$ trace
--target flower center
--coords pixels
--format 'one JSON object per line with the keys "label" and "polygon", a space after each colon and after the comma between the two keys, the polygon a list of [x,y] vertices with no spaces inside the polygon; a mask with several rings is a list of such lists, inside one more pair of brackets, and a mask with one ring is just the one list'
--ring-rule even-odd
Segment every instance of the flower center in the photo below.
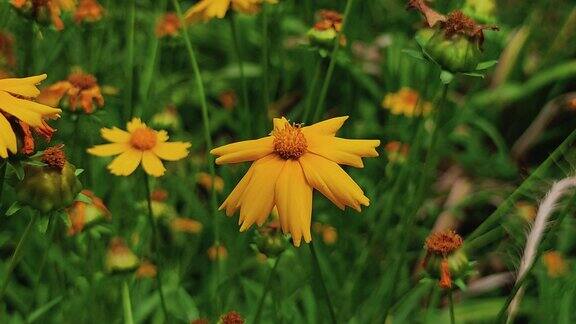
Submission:
{"label": "flower center", "polygon": [[89,74],[85,74],[80,72],[76,72],[72,74],[68,77],[68,81],[74,85],[76,87],[85,90],[83,89],[88,89],[94,87],[97,83],[97,81],[95,77]]}
{"label": "flower center", "polygon": [[307,144],[306,139],[300,128],[300,126],[296,125],[287,125],[281,130],[276,130],[273,132],[274,140],[274,149],[277,154],[284,159],[297,159],[306,152],[307,148]]}
{"label": "flower center", "polygon": [[430,253],[443,256],[445,257],[458,249],[462,246],[463,241],[461,236],[454,231],[450,230],[439,232],[431,234],[426,240],[425,245],[426,250]]}
{"label": "flower center", "polygon": [[147,128],[139,128],[133,132],[130,140],[130,144],[135,148],[143,151],[152,149],[156,145],[157,141],[157,137],[156,133],[152,130]]}
{"label": "flower center", "polygon": [[64,167],[67,161],[66,156],[63,150],[63,145],[59,145],[57,146],[48,148],[44,151],[40,160],[44,163],[50,168],[61,171]]}

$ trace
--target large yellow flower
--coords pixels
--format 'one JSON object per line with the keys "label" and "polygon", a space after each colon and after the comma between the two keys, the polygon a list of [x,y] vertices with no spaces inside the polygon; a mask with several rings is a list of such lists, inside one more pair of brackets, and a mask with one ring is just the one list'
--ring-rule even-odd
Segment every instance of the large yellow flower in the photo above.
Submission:
{"label": "large yellow flower", "polygon": [[359,168],[363,167],[362,157],[375,157],[379,155],[375,149],[380,145],[380,140],[351,140],[334,136],[348,117],[337,117],[306,127],[289,123],[285,118],[274,118],[274,129],[269,137],[235,143],[212,149],[211,154],[217,155],[216,164],[222,164],[255,161],[241,180],[221,206],[220,210],[225,209],[228,216],[233,215],[240,208],[240,231],[248,230],[255,222],[260,226],[265,222],[274,206],[277,207],[280,222],[283,232],[291,234],[295,245],[299,246],[303,237],[306,242],[311,242],[312,189],[319,191],[341,209],[348,206],[360,211],[361,205],[368,206],[369,200],[358,185],[338,164],[343,164]]}
{"label": "large yellow flower", "polygon": [[277,0],[202,0],[186,11],[185,16],[186,21],[189,23],[200,21],[207,21],[216,18],[224,18],[231,5],[233,10],[243,13],[249,14],[253,14],[258,12],[264,2],[271,3],[277,3]]}
{"label": "large yellow flower", "polygon": [[15,118],[31,127],[41,131],[49,129],[45,121],[46,118],[57,118],[62,110],[51,107],[29,100],[38,96],[40,92],[36,85],[47,78],[47,74],[23,78],[14,78],[0,79],[0,157],[7,158],[8,154],[8,150],[14,154],[17,154],[17,141],[15,133],[8,119]]}
{"label": "large yellow flower", "polygon": [[157,131],[148,127],[138,118],[133,118],[127,125],[127,132],[115,127],[111,129],[102,127],[101,132],[102,137],[113,143],[109,144],[97,145],[87,150],[89,153],[98,156],[108,156],[119,155],[107,166],[112,174],[123,176],[131,175],[141,162],[145,172],[152,176],[157,177],[162,176],[166,170],[161,160],[176,161],[181,159],[187,156],[190,143],[182,142],[167,142],[168,136],[167,131]]}

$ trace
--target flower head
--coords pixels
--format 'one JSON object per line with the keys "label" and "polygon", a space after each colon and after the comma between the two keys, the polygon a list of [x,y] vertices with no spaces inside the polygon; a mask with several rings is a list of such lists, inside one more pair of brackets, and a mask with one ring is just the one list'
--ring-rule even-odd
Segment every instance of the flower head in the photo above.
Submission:
{"label": "flower head", "polygon": [[58,105],[63,96],[68,96],[68,105],[71,110],[75,111],[80,108],[87,114],[93,113],[95,109],[95,104],[101,107],[104,105],[104,99],[102,95],[101,90],[96,78],[93,75],[85,73],[80,70],[78,70],[71,73],[67,80],[58,82],[42,90],[38,98],[39,102],[52,106]]}
{"label": "flower head", "polygon": [[439,274],[439,286],[443,289],[451,289],[454,275],[462,271],[468,264],[466,256],[462,253],[459,250],[463,243],[462,237],[452,230],[446,230],[439,232],[433,233],[426,239],[425,248],[427,252],[426,257],[423,263],[423,267],[428,267],[431,273]]}
{"label": "flower head", "polygon": [[140,264],[140,265],[136,271],[135,276],[136,274],[136,278],[142,279],[143,278],[155,278],[157,274],[157,266],[152,263],[146,260]]}
{"label": "flower head", "polygon": [[[47,77],[46,74],[25,78],[14,78],[0,79],[0,157],[4,158],[8,158],[8,151],[16,155],[17,151],[17,142],[16,135],[10,123],[10,120],[17,120],[20,125],[28,131],[31,128],[48,137],[52,134],[53,130],[48,125],[45,120],[49,118],[56,118],[60,117],[61,110],[56,108],[49,107],[31,100],[39,95],[40,91],[37,89],[36,85]],[[30,145],[30,136],[28,139],[28,145]]]}
{"label": "flower head", "polygon": [[235,11],[247,14],[254,14],[260,11],[262,4],[265,2],[273,4],[277,3],[277,0],[201,0],[187,11],[185,15],[186,22],[191,23],[199,21],[208,21],[214,18],[220,19],[225,17],[226,13],[232,8]]}
{"label": "flower head", "polygon": [[201,232],[203,227],[202,223],[190,218],[180,217],[176,217],[170,220],[170,225],[171,229],[175,232],[185,233],[192,234],[197,234]]}
{"label": "flower head", "polygon": [[244,324],[245,322],[243,318],[238,312],[234,311],[231,311],[221,316],[220,321],[217,323],[226,324]]}
{"label": "flower head", "polygon": [[74,19],[76,23],[88,22],[91,23],[99,21],[102,17],[104,13],[104,8],[99,4],[97,0],[81,0],[79,4],[74,13]]}
{"label": "flower head", "polygon": [[63,10],[69,10],[73,9],[75,5],[74,0],[11,0],[10,4],[24,15],[33,19],[40,23],[52,23],[56,30],[60,31],[64,28],[64,24],[60,16]]}
{"label": "flower head", "polygon": [[126,244],[123,239],[119,237],[115,237],[110,241],[108,249],[105,260],[105,267],[108,272],[114,273],[129,272],[134,270],[138,267],[140,263],[139,259]]}
{"label": "flower head", "polygon": [[389,110],[393,115],[403,115],[407,117],[413,117],[419,115],[428,115],[432,109],[431,103],[421,100],[420,94],[416,91],[412,89],[404,87],[395,93],[390,93],[386,95],[382,102],[382,107]]}
{"label": "flower head", "polygon": [[426,239],[425,247],[428,253],[442,256],[446,256],[451,254],[461,247],[463,242],[462,237],[452,230],[433,233]]}
{"label": "flower head", "polygon": [[269,137],[235,143],[213,149],[211,153],[217,156],[216,164],[224,164],[254,161],[249,170],[220,207],[229,216],[240,210],[240,231],[245,231],[255,223],[262,226],[275,205],[278,209],[280,224],[284,233],[291,233],[295,246],[299,246],[303,237],[306,242],[311,242],[312,189],[319,191],[341,209],[348,206],[360,211],[361,205],[368,206],[370,201],[364,194],[362,190],[354,181],[338,164],[343,164],[359,168],[363,167],[362,157],[378,157],[375,148],[380,145],[380,140],[351,140],[334,136],[348,117],[338,117],[305,127],[290,123],[284,118],[274,118],[274,129]]}
{"label": "flower head", "polygon": [[126,176],[132,174],[141,162],[145,172],[152,176],[157,177],[162,176],[166,170],[161,160],[174,161],[182,159],[188,155],[188,149],[191,143],[179,142],[167,142],[169,138],[165,131],[157,131],[150,128],[138,118],[133,118],[127,125],[127,131],[116,128],[101,128],[101,136],[112,143],[109,144],[97,145],[87,150],[89,153],[97,156],[108,156],[119,155],[107,166],[113,175]]}
{"label": "flower head", "polygon": [[173,37],[177,36],[180,28],[181,28],[181,23],[178,16],[174,12],[169,12],[162,16],[158,21],[156,25],[155,31],[156,37],[160,38],[168,36]]}
{"label": "flower head", "polygon": [[89,198],[90,202],[76,200],[67,210],[70,226],[68,233],[70,235],[74,235],[83,231],[88,226],[104,219],[111,219],[111,213],[100,198],[94,195],[93,191],[87,190],[82,190],[81,193],[88,198]]}
{"label": "flower head", "polygon": [[548,276],[552,278],[556,278],[560,277],[564,275],[568,272],[568,266],[565,259],[560,252],[556,251],[548,251],[543,254],[542,259],[548,273]]}

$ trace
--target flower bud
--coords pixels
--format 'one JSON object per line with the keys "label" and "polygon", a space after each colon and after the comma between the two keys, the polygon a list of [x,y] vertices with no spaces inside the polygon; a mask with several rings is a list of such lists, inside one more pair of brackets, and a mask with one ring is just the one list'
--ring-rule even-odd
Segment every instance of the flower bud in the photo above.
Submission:
{"label": "flower bud", "polygon": [[437,63],[445,70],[452,72],[471,72],[475,70],[482,57],[482,52],[478,43],[470,39],[466,35],[457,34],[447,37],[446,33],[441,29],[424,29],[418,32],[417,36],[426,51],[436,63]]}
{"label": "flower bud", "polygon": [[24,168],[25,177],[16,187],[17,198],[20,202],[44,213],[65,208],[71,205],[82,188],[82,186],[76,175],[76,169],[72,164],[68,163],[61,146],[46,149],[42,156],[42,161],[46,166],[38,166],[26,165]]}
{"label": "flower bud", "polygon": [[470,264],[467,257],[461,248],[463,241],[459,234],[453,231],[448,230],[431,234],[426,240],[425,247],[427,253],[424,261],[422,265],[428,274],[433,278],[437,279],[440,287],[443,289],[451,289],[455,278],[463,278],[468,272]]}
{"label": "flower bud", "polygon": [[111,214],[101,199],[96,196],[89,190],[82,190],[81,193],[88,198],[89,201],[75,201],[67,210],[69,220],[71,225],[68,232],[69,235],[77,234],[81,232],[85,229],[102,221],[111,218]]}
{"label": "flower bud", "polygon": [[255,243],[257,248],[260,252],[268,257],[277,257],[286,249],[287,245],[287,240],[281,231],[278,223],[275,221],[256,231]]}
{"label": "flower bud", "polygon": [[129,272],[133,271],[138,268],[140,262],[137,256],[131,251],[122,238],[116,237],[111,240],[109,246],[106,256],[105,261],[105,268],[107,272],[114,273],[120,273]]}

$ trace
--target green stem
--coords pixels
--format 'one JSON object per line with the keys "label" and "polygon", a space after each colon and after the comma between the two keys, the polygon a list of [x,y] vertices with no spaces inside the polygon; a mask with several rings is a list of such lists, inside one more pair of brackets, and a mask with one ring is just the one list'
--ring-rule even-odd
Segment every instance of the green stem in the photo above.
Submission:
{"label": "green stem", "polygon": [[336,314],[323,276],[320,264],[313,242],[312,241],[308,244],[309,246],[313,261],[313,265],[322,288],[322,293],[329,309],[332,324],[336,324],[338,323]]}
{"label": "green stem", "polygon": [[5,276],[0,287],[0,303],[2,302],[13,271],[17,265],[20,260],[23,250],[25,243],[26,243],[32,227],[38,216],[38,214],[35,210],[29,221],[16,247],[12,256],[11,256]]}
{"label": "green stem", "polygon": [[234,48],[238,62],[238,65],[240,73],[241,95],[242,105],[241,113],[241,117],[243,121],[243,125],[242,129],[244,137],[249,137],[251,134],[252,122],[250,118],[250,112],[248,100],[248,93],[245,74],[244,65],[240,49],[240,45],[236,23],[235,14],[229,14],[229,18]]}
{"label": "green stem", "polygon": [[161,272],[161,265],[160,258],[161,256],[159,242],[160,244],[158,228],[153,214],[151,198],[151,193],[148,175],[144,172],[144,177],[147,197],[148,217],[149,224],[151,228],[152,232],[152,236],[153,247],[156,258],[155,262],[157,271],[157,281],[161,304],[164,315],[165,322],[169,320],[163,288]]}
{"label": "green stem", "polygon": [[125,66],[126,88],[124,101],[125,109],[129,112],[128,119],[132,118],[134,112],[133,101],[132,103],[133,95],[133,84],[134,62],[134,52],[135,18],[135,0],[130,0],[129,4],[128,13],[128,21],[126,37],[127,39],[127,48],[125,60]]}
{"label": "green stem", "polygon": [[265,2],[262,5],[262,60],[263,82],[263,118],[262,122],[266,122],[270,103],[269,95],[270,97],[269,79],[269,52],[268,45],[269,47],[268,34],[268,7]]}
{"label": "green stem", "polygon": [[310,113],[315,92],[316,92],[317,85],[319,81],[322,70],[322,59],[319,59],[316,65],[314,72],[313,78],[311,83],[309,89],[307,96],[303,114],[301,121],[303,123],[307,123]]}
{"label": "green stem", "polygon": [[31,307],[35,305],[34,304],[42,275],[48,256],[51,247],[54,240],[54,236],[56,231],[58,218],[54,211],[50,216],[48,226],[49,230],[48,239],[48,246],[44,249],[41,261],[37,271],[37,275],[34,284],[34,288],[32,296]]}
{"label": "green stem", "polygon": [[[194,49],[191,42],[187,28],[182,28],[183,36],[194,76],[197,89],[200,97],[205,140],[207,153],[212,149],[211,129],[204,86]],[[214,235],[216,245],[220,245],[220,236],[219,223],[217,215],[217,203],[216,186],[212,186],[210,195],[211,211],[214,223]],[[182,26],[187,26],[183,16],[181,7],[178,0],[172,0],[173,5],[181,22]],[[211,154],[207,154],[207,161],[210,175],[214,180],[215,174],[214,159]],[[219,282],[221,267],[221,262],[217,262],[216,269],[216,281]],[[217,311],[219,308],[219,298],[216,299]]]}
{"label": "green stem", "polygon": [[449,300],[449,304],[450,316],[451,324],[455,324],[456,323],[455,318],[454,308],[453,293],[452,289],[450,289],[448,294]]}
{"label": "green stem", "polygon": [[6,175],[7,163],[9,163],[5,160],[0,162],[1,163],[0,170],[0,208],[2,205],[3,191],[4,183]]}
{"label": "green stem", "polygon": [[341,31],[335,39],[334,42],[334,46],[330,56],[330,60],[325,78],[321,89],[319,98],[313,118],[313,122],[317,122],[323,113],[325,101],[330,83],[332,78],[335,67],[337,53],[340,47],[340,36],[343,35],[345,29],[349,14],[351,10],[354,0],[347,0],[342,22]]}
{"label": "green stem", "polygon": [[132,313],[132,309],[130,295],[129,287],[127,281],[128,280],[124,280],[122,284],[122,300],[124,315],[124,323],[127,324],[133,324],[134,322]]}
{"label": "green stem", "polygon": [[254,319],[253,323],[256,324],[260,323],[260,318],[266,298],[267,295],[272,285],[274,275],[275,275],[281,256],[281,253],[276,259],[274,264],[273,267],[270,272],[265,286],[259,301],[256,313]]}

